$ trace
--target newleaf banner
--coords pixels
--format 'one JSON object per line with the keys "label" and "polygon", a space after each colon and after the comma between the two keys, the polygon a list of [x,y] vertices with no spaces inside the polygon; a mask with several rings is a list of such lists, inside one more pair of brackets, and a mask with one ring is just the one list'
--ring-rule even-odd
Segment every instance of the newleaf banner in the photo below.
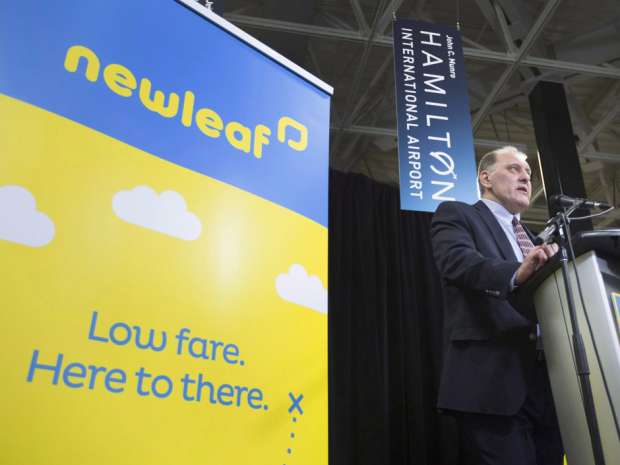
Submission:
{"label": "newleaf banner", "polygon": [[326,465],[328,460],[327,318],[328,182],[330,87],[193,0],[84,2],[76,0],[40,3],[0,0],[0,265],[1,413],[0,464],[246,465]]}
{"label": "newleaf banner", "polygon": [[401,210],[433,212],[442,201],[455,200],[471,203],[477,201],[476,169],[461,41],[458,31],[452,27],[410,20],[396,20],[394,24],[394,52]]}

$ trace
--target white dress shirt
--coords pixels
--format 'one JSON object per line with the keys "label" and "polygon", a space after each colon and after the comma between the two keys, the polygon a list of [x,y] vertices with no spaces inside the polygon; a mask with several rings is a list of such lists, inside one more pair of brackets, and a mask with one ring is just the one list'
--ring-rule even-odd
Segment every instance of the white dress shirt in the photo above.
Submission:
{"label": "white dress shirt", "polygon": [[523,254],[521,249],[518,244],[512,223],[512,219],[516,216],[519,221],[520,219],[520,214],[513,215],[501,204],[495,201],[487,199],[481,199],[494,215],[504,232],[511,245],[518,262],[523,262]]}
{"label": "white dress shirt", "polygon": [[[523,260],[523,254],[518,244],[512,223],[512,218],[516,216],[520,222],[520,214],[513,215],[503,206],[497,202],[487,199],[481,199],[491,211],[501,226],[512,247],[516,257],[521,263]],[[542,349],[542,345],[540,325],[536,323],[537,348]],[[510,284],[511,291],[517,287],[516,282],[516,271],[512,276]]]}

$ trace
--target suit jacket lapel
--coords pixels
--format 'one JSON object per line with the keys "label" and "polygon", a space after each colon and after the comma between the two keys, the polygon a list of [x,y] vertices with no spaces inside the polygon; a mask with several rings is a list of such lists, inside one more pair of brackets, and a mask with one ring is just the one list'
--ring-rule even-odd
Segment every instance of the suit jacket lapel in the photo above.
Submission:
{"label": "suit jacket lapel", "polygon": [[478,201],[474,206],[480,214],[481,217],[488,228],[504,259],[517,261],[517,257],[516,257],[511,244],[506,236],[506,234],[491,211],[482,201]]}

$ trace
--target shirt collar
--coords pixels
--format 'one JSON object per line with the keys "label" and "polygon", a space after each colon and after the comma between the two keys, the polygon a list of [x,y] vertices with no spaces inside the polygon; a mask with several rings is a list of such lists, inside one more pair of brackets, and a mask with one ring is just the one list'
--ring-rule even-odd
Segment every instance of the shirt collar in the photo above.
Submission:
{"label": "shirt collar", "polygon": [[504,223],[512,226],[512,220],[515,216],[519,222],[520,220],[520,214],[518,213],[514,215],[507,210],[504,206],[497,202],[493,200],[483,198],[482,201],[489,208],[496,218]]}

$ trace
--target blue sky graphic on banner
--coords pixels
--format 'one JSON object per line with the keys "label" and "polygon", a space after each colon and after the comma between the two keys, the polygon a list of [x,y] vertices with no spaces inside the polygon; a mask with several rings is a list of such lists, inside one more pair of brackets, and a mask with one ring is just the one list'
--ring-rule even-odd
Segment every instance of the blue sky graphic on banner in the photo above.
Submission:
{"label": "blue sky graphic on banner", "polygon": [[434,212],[440,202],[447,200],[456,200],[472,203],[478,200],[475,159],[460,35],[455,28],[409,20],[399,20],[394,23],[394,52],[398,140],[401,209]]}
{"label": "blue sky graphic on banner", "polygon": [[[280,64],[266,59],[229,34],[222,34],[218,27],[172,0],[154,3],[144,0],[127,2],[63,2],[62,9],[52,2],[0,2],[0,17],[21,19],[4,22],[0,32],[0,92],[66,117],[172,162],[241,188],[293,210],[323,225],[327,225],[327,165],[329,134],[323,126],[329,119],[329,95],[297,76],[284,80],[273,79],[274,74],[287,73]],[[309,111],[300,103],[310,98],[321,101]],[[183,34],[170,34],[172,27]],[[158,14],[144,14],[155,8]],[[85,71],[88,58],[90,75]]]}

